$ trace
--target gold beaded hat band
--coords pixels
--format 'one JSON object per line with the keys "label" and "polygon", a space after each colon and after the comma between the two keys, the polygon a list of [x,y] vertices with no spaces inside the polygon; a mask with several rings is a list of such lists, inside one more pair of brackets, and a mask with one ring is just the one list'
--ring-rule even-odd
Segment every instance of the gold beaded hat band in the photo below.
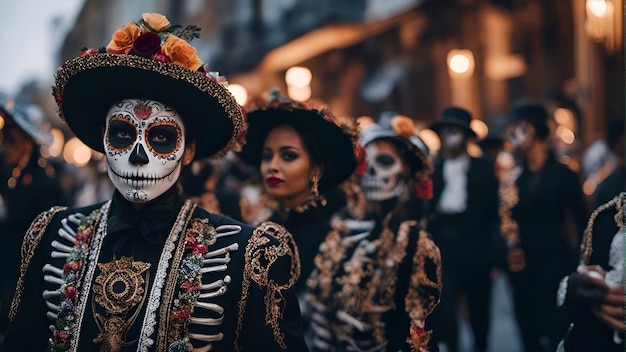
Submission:
{"label": "gold beaded hat band", "polygon": [[187,42],[199,36],[199,28],[192,26],[182,27],[170,24],[165,16],[154,13],[144,13],[137,23],[131,22],[114,33],[108,46],[98,49],[83,49],[80,56],[65,62],[56,73],[53,94],[57,103],[59,116],[65,121],[79,139],[96,151],[104,152],[101,130],[105,120],[107,111],[116,101],[129,98],[154,100],[173,107],[183,119],[189,132],[196,142],[195,160],[210,157],[219,157],[231,150],[237,150],[241,148],[245,123],[242,108],[226,87],[227,81],[216,72],[210,72],[197,56],[196,49]]}

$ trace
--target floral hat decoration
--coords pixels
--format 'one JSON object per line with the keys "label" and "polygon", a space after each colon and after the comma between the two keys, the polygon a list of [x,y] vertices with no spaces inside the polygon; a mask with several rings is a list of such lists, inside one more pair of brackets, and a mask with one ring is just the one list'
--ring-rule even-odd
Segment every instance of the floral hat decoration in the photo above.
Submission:
{"label": "floral hat decoration", "polygon": [[273,89],[267,98],[257,97],[253,98],[246,106],[248,128],[246,134],[246,143],[238,154],[245,163],[256,168],[260,166],[262,151],[266,136],[274,127],[284,124],[292,126],[302,133],[306,133],[312,140],[319,141],[317,145],[323,161],[323,172],[319,182],[319,188],[320,192],[333,188],[348,178],[354,173],[364,172],[365,153],[359,142],[359,129],[355,121],[341,121],[325,107],[315,108],[312,103],[298,102],[282,96],[279,90]]}
{"label": "floral hat decoration", "polygon": [[368,124],[361,129],[361,135],[363,146],[365,146],[373,141],[383,139],[392,141],[399,149],[403,157],[411,169],[412,177],[415,181],[416,185],[416,194],[419,199],[431,199],[433,195],[431,175],[433,171],[432,162],[430,156],[430,150],[423,140],[418,136],[413,120],[409,117],[404,115],[396,114],[388,121],[388,125],[374,122]]}
{"label": "floral hat decoration", "polygon": [[59,115],[68,125],[77,137],[94,150],[104,152],[100,126],[104,124],[107,111],[118,100],[130,98],[155,100],[172,107],[179,113],[188,127],[186,131],[206,133],[202,138],[196,138],[196,159],[222,156],[230,150],[238,150],[241,146],[245,123],[242,108],[227,89],[227,81],[216,72],[211,72],[199,58],[195,48],[188,43],[199,36],[199,28],[193,25],[183,28],[178,25],[172,25],[166,17],[157,13],[144,13],[137,23],[131,22],[115,32],[107,46],[97,49],[84,48],[78,57],[65,62],[57,71],[53,91]]}

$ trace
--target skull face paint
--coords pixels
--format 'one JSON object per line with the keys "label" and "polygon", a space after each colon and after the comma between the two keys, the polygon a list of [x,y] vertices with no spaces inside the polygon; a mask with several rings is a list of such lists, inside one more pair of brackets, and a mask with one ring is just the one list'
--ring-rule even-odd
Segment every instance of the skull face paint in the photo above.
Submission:
{"label": "skull face paint", "polygon": [[164,193],[176,183],[181,173],[183,155],[185,150],[184,137],[184,125],[181,118],[175,110],[158,102],[149,100],[126,99],[120,101],[112,106],[107,114],[104,144],[108,168],[108,175],[117,190],[130,202],[141,203],[149,202]]}
{"label": "skull face paint", "polygon": [[506,138],[511,144],[513,148],[513,151],[519,151],[523,150],[527,146],[528,146],[534,137],[534,128],[527,122],[523,121],[510,127],[506,134]]}
{"label": "skull face paint", "polygon": [[441,128],[440,134],[441,136],[442,148],[457,148],[462,147],[465,139],[465,133],[462,128],[455,126],[446,126]]}
{"label": "skull face paint", "polygon": [[367,167],[367,171],[362,177],[360,183],[365,195],[366,199],[370,201],[380,201],[390,199],[401,195],[407,189],[407,178],[404,172],[403,162],[398,152],[392,142],[385,140],[375,140],[365,146]]}

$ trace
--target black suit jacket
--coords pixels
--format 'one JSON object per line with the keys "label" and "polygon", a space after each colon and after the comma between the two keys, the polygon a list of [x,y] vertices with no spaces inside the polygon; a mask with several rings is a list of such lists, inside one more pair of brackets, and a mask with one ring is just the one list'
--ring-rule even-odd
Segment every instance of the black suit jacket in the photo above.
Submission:
{"label": "black suit jacket", "polygon": [[429,231],[442,252],[442,256],[446,256],[446,251],[463,264],[484,266],[496,264],[494,245],[499,241],[498,230],[498,183],[493,162],[486,158],[476,158],[470,157],[470,164],[467,174],[467,207],[465,212],[452,216],[437,213],[437,206],[445,185],[443,170],[444,157],[440,157],[435,160],[433,178],[433,197],[429,203]]}
{"label": "black suit jacket", "polygon": [[[302,335],[299,307],[292,286],[298,274],[292,265],[296,260],[291,235],[279,225],[267,222],[254,228],[226,217],[209,213],[200,207],[188,208],[179,197],[171,197],[164,205],[161,198],[149,214],[135,210],[116,192],[108,213],[108,232],[103,238],[97,259],[98,264],[90,282],[83,276],[81,288],[92,288],[79,294],[88,295],[79,333],[78,351],[100,350],[105,343],[94,341],[104,329],[103,321],[116,322],[110,318],[116,315],[122,317],[124,331],[122,351],[136,351],[139,337],[146,325],[145,320],[157,277],[165,274],[163,289],[154,305],[154,332],[148,336],[156,342],[147,351],[166,350],[171,340],[167,336],[173,328],[172,306],[183,291],[179,275],[187,268],[185,260],[191,251],[184,240],[195,219],[204,219],[216,229],[217,239],[209,246],[201,278],[203,286],[198,302],[205,306],[196,305],[191,317],[216,319],[209,325],[193,319],[189,325],[189,333],[215,336],[212,342],[189,339],[196,348],[211,344],[214,351],[254,350],[281,351],[307,351]],[[54,273],[50,268],[62,269],[66,258],[50,255],[54,252],[68,252],[52,241],[72,247],[71,242],[59,235],[63,227],[76,231],[76,224],[63,221],[78,213],[87,215],[100,208],[101,204],[78,209],[58,209],[41,214],[24,238],[22,262],[24,273],[22,285],[18,285],[15,315],[10,324],[0,351],[44,351],[51,335],[49,328],[55,322],[47,315],[56,311],[50,304],[59,304],[59,296],[42,298],[42,291],[53,292],[59,289],[60,283],[50,279],[55,276],[62,280],[61,272]],[[132,263],[149,264],[148,269],[141,273],[141,290],[133,289],[129,265],[111,270],[117,274],[106,277],[107,266],[124,258],[131,258]],[[170,241],[176,219],[188,219],[177,239]],[[145,291],[147,298],[130,303],[121,299],[134,292],[139,296]],[[134,306],[127,312],[106,308],[108,301],[111,306]],[[168,243],[172,243],[176,249],[169,251],[171,258],[167,259]],[[188,213],[178,212],[181,208],[190,209]],[[128,291],[122,295],[124,283]],[[162,266],[164,259],[168,263],[167,268]],[[118,292],[120,300],[112,299]],[[228,284],[219,286],[220,279]]]}

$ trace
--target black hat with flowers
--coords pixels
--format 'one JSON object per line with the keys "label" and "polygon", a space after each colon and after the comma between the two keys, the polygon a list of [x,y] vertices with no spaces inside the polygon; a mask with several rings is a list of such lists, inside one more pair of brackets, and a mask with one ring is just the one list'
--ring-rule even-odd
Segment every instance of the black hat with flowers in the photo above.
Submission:
{"label": "black hat with flowers", "polygon": [[174,108],[185,122],[186,129],[196,141],[195,159],[222,155],[231,150],[240,148],[240,140],[245,124],[242,109],[226,87],[227,81],[215,72],[210,72],[197,56],[196,49],[187,42],[199,36],[199,28],[192,26],[182,27],[170,24],[165,16],[155,13],[144,13],[137,23],[131,22],[115,32],[107,46],[99,49],[83,49],[79,57],[67,61],[57,70],[53,92],[60,117],[64,119],[75,135],[92,149],[103,152],[101,127],[104,123],[108,109],[116,102],[123,99],[146,99],[158,101]]}
{"label": "black hat with flowers", "polygon": [[387,121],[382,121],[378,123],[371,123],[363,126],[360,132],[363,146],[380,139],[385,139],[391,141],[398,146],[404,158],[415,174],[424,171],[430,172],[430,151],[428,147],[422,139],[417,134],[413,120],[407,116],[397,114]]}
{"label": "black hat with flowers", "polygon": [[430,156],[430,150],[424,141],[418,136],[414,122],[410,117],[396,113],[393,117],[377,123],[364,119],[360,120],[363,124],[360,132],[362,145],[366,146],[371,143],[378,140],[387,140],[391,142],[395,145],[411,171],[411,177],[416,183],[417,197],[429,200],[432,196],[432,184],[430,178],[433,169]]}
{"label": "black hat with flowers", "polygon": [[359,162],[364,156],[358,143],[358,128],[356,123],[342,123],[327,109],[316,109],[305,103],[297,102],[281,96],[279,91],[275,90],[270,93],[269,99],[253,99],[246,107],[248,128],[245,136],[246,141],[238,156],[247,164],[256,168],[260,166],[263,147],[266,137],[273,128],[282,125],[288,125],[294,127],[299,133],[307,135],[309,139],[315,142],[323,164],[323,172],[319,182],[319,190],[324,191],[335,187],[353,174],[357,167],[357,158]]}

